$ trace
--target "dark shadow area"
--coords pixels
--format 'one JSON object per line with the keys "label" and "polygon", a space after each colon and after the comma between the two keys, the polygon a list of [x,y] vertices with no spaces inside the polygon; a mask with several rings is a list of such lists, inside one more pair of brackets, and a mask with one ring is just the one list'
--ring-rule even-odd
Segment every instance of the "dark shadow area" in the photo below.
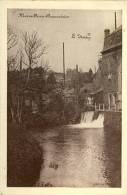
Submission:
{"label": "dark shadow area", "polygon": [[10,187],[30,187],[34,186],[39,177],[40,173],[41,166],[43,162],[43,158],[42,157],[43,155],[38,143],[35,140],[27,131],[19,128],[13,125],[8,125],[7,145],[7,186]]}

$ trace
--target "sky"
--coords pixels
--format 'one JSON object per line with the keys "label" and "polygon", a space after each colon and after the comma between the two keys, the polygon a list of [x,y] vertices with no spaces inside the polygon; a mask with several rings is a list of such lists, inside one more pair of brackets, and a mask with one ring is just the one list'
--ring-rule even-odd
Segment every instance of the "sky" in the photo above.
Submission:
{"label": "sky", "polygon": [[[75,69],[76,63],[82,71],[88,71],[91,67],[94,72],[98,65],[98,61],[100,53],[103,49],[104,37],[104,29],[110,29],[111,33],[115,28],[115,19],[114,14],[115,10],[49,10],[41,9],[43,10],[33,9],[34,10],[26,9],[8,9],[8,24],[12,26],[13,29],[19,34],[26,31],[30,33],[37,30],[38,35],[42,40],[48,46],[47,55],[43,56],[44,60],[48,59],[51,69],[57,72],[63,72],[63,41],[65,46],[65,65],[66,69],[69,68]],[[116,12],[117,23],[117,27],[122,24],[122,12],[118,10]],[[88,39],[87,37],[91,37]],[[35,17],[32,16],[35,15]]]}

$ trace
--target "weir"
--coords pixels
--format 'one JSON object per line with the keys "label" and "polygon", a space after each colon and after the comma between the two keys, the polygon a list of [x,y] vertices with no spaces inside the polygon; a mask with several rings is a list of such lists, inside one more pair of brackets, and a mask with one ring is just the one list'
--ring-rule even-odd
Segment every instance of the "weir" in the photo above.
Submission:
{"label": "weir", "polygon": [[100,113],[102,112],[98,113],[97,117],[96,115],[95,117],[96,113],[93,111],[85,111],[87,112],[83,112],[81,115],[81,120],[79,124],[71,125],[71,127],[82,128],[103,128],[104,126],[104,113]]}
{"label": "weir", "polygon": [[94,111],[90,111],[88,112],[83,112],[81,115],[81,121],[80,122],[81,124],[84,123],[92,122],[93,120],[94,115]]}
{"label": "weir", "polygon": [[94,119],[94,116],[95,112],[93,111],[88,111],[83,113],[82,112],[80,124],[82,127],[89,128],[103,128],[104,118],[104,114],[103,113],[99,113],[97,117],[97,118]]}

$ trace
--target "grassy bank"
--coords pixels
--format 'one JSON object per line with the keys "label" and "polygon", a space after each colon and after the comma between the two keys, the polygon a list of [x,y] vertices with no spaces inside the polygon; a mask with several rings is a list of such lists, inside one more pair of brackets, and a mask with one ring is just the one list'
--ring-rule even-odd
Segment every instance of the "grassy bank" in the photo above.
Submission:
{"label": "grassy bank", "polygon": [[8,125],[7,145],[7,185],[10,187],[29,187],[34,186],[39,177],[40,173],[41,166],[43,162],[43,154],[38,144],[35,140],[29,133],[27,130],[22,129],[15,125],[10,124],[12,125]]}

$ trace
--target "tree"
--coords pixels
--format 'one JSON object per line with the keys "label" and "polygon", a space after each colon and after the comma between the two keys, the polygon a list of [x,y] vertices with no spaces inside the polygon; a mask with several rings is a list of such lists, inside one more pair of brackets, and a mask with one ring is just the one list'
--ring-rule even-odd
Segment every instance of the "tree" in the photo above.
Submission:
{"label": "tree", "polygon": [[15,47],[18,43],[18,37],[16,33],[15,33],[13,29],[12,31],[12,27],[8,25],[7,28],[7,49],[8,53],[7,60],[7,69],[8,71],[13,70],[14,70],[18,67],[16,67],[17,63],[18,52],[16,51],[14,56],[14,52],[13,55],[9,53],[11,52],[14,47],[15,49]]}
{"label": "tree", "polygon": [[55,72],[50,72],[49,77],[48,75],[47,82],[48,87],[49,91],[50,89],[54,89],[56,84],[56,79],[54,73]]}
{"label": "tree", "polygon": [[14,34],[14,31],[13,31],[11,26],[8,26],[7,29],[7,49],[9,50],[15,46],[16,46],[16,45],[18,41],[18,37],[15,32]]}
{"label": "tree", "polygon": [[[17,95],[16,97],[18,85],[17,78],[17,73],[16,71],[17,67],[17,63],[18,53],[16,48],[14,47],[17,45],[18,41],[18,37],[14,31],[13,31],[11,26],[8,26],[7,29],[7,61],[8,78],[8,115],[9,113],[13,122],[14,122],[17,117],[17,111],[16,107],[17,103]],[[14,53],[14,51],[12,55],[12,49],[15,49],[16,56]]]}
{"label": "tree", "polygon": [[[10,78],[8,82],[9,84],[9,90],[8,94],[9,104],[12,121],[17,123],[20,124],[21,124],[22,120],[22,115],[24,107],[23,108],[24,102],[24,91],[28,86],[30,79],[30,77],[31,71],[35,64],[35,66],[37,66],[42,55],[46,53],[46,48],[47,48],[38,37],[37,33],[35,32],[31,34],[27,33],[23,33],[23,38],[22,36],[23,44],[22,46],[21,44],[19,50],[18,55],[18,60],[11,59],[11,63],[9,60],[10,59],[8,56],[8,60],[9,68],[11,64],[15,64],[15,65],[12,72],[11,70],[8,77],[9,79],[11,74],[11,81]],[[17,36],[11,35],[9,30],[9,37],[8,43],[11,45],[8,47],[8,51],[16,45],[16,41],[15,41]],[[28,68],[27,67],[26,71],[22,71],[22,69],[25,64]],[[23,76],[23,72],[25,72],[25,77]],[[7,69],[10,70],[10,69],[11,68]],[[10,84],[14,83],[13,84],[13,85]],[[12,38],[12,42],[11,40]],[[17,68],[17,72],[16,70]],[[27,71],[27,75],[26,73]]]}
{"label": "tree", "polygon": [[28,71],[26,83],[27,86],[30,79],[31,68],[34,66],[37,66],[39,62],[39,60],[42,56],[42,55],[46,54],[47,47],[44,44],[41,39],[38,38],[37,32],[32,32],[34,33],[30,34],[26,32],[24,33],[23,34],[23,39],[22,37],[23,42],[23,46],[25,53],[26,60],[22,62],[28,67]]}
{"label": "tree", "polygon": [[46,77],[50,69],[49,62],[50,61],[46,60],[44,61],[42,58],[40,64],[39,68],[43,69],[42,70],[43,77],[46,81]]}
{"label": "tree", "polygon": [[[43,78],[39,80],[36,78],[32,78],[31,79],[31,74],[33,70],[33,75],[34,73],[33,68],[38,66],[40,62],[40,64],[42,68],[38,68],[38,71],[37,69],[35,70],[39,72],[37,73],[43,73],[46,69],[43,63],[43,66],[42,64],[41,57],[45,54],[46,54],[47,47],[44,44],[40,38],[38,38],[38,36],[37,32],[32,32],[31,34],[27,32],[26,32],[22,34],[22,39],[23,43],[22,47],[23,49],[22,60],[22,64],[26,65],[27,67],[27,76],[26,76],[24,89],[26,89],[28,86],[32,88],[38,86],[38,88],[42,89],[40,81],[44,81]],[[23,92],[22,95],[20,96],[21,102],[23,98]],[[21,114],[23,108],[21,108]],[[33,83],[32,80],[32,79],[33,79]],[[43,76],[42,74],[42,78]],[[36,83],[36,86],[35,85]]]}

